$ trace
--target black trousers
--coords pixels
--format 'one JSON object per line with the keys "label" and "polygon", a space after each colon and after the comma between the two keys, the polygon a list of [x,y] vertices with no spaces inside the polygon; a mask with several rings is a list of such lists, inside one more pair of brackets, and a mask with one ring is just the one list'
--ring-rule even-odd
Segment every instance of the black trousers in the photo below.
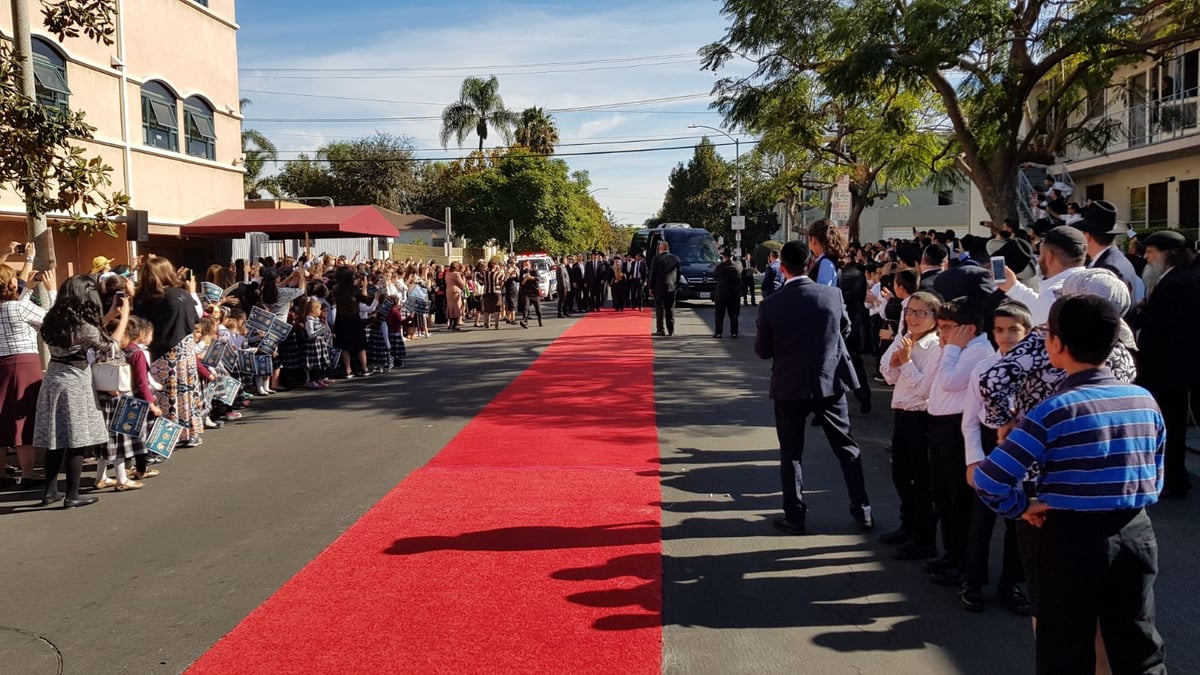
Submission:
{"label": "black trousers", "polygon": [[571,311],[571,292],[559,286],[557,301],[557,316],[562,317],[567,316]]}
{"label": "black trousers", "polygon": [[724,298],[716,302],[716,307],[715,334],[722,334],[726,313],[729,317],[731,335],[737,336],[739,332],[739,321],[740,307],[739,298],[733,297],[731,298]]}
{"label": "black trousers", "polygon": [[802,523],[804,517],[803,480],[802,461],[805,447],[806,421],[810,414],[816,416],[833,451],[840,464],[850,501],[851,514],[859,521],[869,514],[870,503],[866,490],[859,448],[851,433],[845,395],[818,399],[774,401],[776,430],[780,446],[780,467],[784,514],[793,522]]}
{"label": "black trousers", "polygon": [[594,284],[589,287],[588,295],[589,301],[589,308],[593,311],[598,311],[603,308],[605,299],[604,288],[603,284]]}
{"label": "black trousers", "polygon": [[1042,601],[1036,629],[1037,673],[1094,673],[1096,625],[1098,621],[1113,673],[1166,673],[1163,642],[1155,627],[1155,607],[1153,587],[1158,569],[1157,544],[1152,524],[1144,509],[1100,512],[1049,511],[1043,527],[1038,565],[1042,581]]}
{"label": "black trousers", "polygon": [[676,298],[676,292],[672,292],[655,293],[654,297],[655,301],[656,322],[657,332],[662,333],[665,325],[665,331],[669,334],[673,334],[675,325],[674,313],[674,309]]}
{"label": "black trousers", "polygon": [[[980,588],[988,584],[989,577],[989,563],[991,536],[998,516],[972,492],[972,512],[967,541],[965,570],[967,584]],[[1017,521],[1003,519],[1005,529],[1004,534],[1003,551],[999,584],[1003,586],[1018,583],[1024,578],[1017,540]],[[997,446],[997,431],[980,424],[982,446],[988,453]]]}
{"label": "black trousers", "polygon": [[965,449],[961,428],[962,414],[930,416],[930,437],[929,446],[931,475],[930,486],[941,529],[943,546],[946,557],[961,566],[965,563],[968,537],[972,515],[975,494],[966,481],[965,472]]}
{"label": "black trousers", "polygon": [[742,301],[746,303],[748,298],[748,304],[752,305],[756,305],[756,292],[755,285],[752,278],[748,280],[743,278],[742,293]]}
{"label": "black trousers", "polygon": [[531,308],[536,315],[539,326],[542,325],[542,315],[540,303],[540,297],[528,294],[520,294],[518,297],[518,308],[523,317],[523,321],[528,322],[530,319]]}
{"label": "black trousers", "polygon": [[1189,405],[1189,384],[1181,378],[1181,382],[1167,383],[1146,382],[1145,386],[1151,393],[1160,407],[1166,427],[1166,445],[1164,455],[1164,488],[1186,492],[1190,489],[1190,478],[1185,465],[1187,451],[1186,444],[1187,424]]}
{"label": "black trousers", "polygon": [[629,292],[629,306],[640,311],[644,306],[644,286],[641,279],[632,279],[630,283]]}
{"label": "black trousers", "polygon": [[614,282],[611,286],[611,290],[613,306],[616,311],[621,311],[626,307],[628,300],[628,281],[622,281],[620,282]]}
{"label": "black trousers", "polygon": [[911,411],[895,410],[891,457],[892,479],[899,498],[901,527],[910,533],[917,544],[934,545],[936,538],[936,520],[929,481],[931,476],[928,452],[930,417],[925,411]]}

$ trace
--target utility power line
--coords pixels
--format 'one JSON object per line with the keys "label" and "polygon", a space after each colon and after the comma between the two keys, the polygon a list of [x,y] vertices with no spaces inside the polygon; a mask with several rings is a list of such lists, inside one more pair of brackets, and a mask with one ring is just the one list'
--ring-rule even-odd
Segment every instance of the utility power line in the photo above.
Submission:
{"label": "utility power line", "polygon": [[[468,75],[489,72],[495,69],[481,69],[472,71],[468,70],[454,74],[412,75],[305,75],[243,74],[242,78],[305,80],[399,80],[422,79],[460,79]],[[534,71],[519,71],[499,72],[498,74],[508,77],[569,73],[590,72],[685,64],[699,64],[695,58],[620,65],[598,66],[582,68],[550,69]]]}
{"label": "utility power line", "polygon": [[[618,140],[563,142],[555,144],[555,148],[568,147],[618,145],[686,140],[699,140],[706,136],[691,135],[690,136],[653,137]],[[430,148],[413,148],[411,152],[439,152],[445,149],[441,147],[434,147]],[[277,150],[276,153],[313,153],[319,151],[315,149],[295,150]],[[498,146],[489,149],[506,150],[525,146],[514,145],[512,146]]]}
{"label": "utility power line", "polygon": [[[425,162],[448,161],[464,161],[473,159],[469,156],[448,158],[426,157],[388,157],[364,159],[351,158],[347,159],[293,158],[274,160],[279,163],[332,163],[359,162]],[[694,149],[694,145],[654,148],[627,149],[590,151],[569,153],[556,153],[548,158],[554,159],[566,157],[594,156],[624,154],[632,154]],[[731,146],[735,143],[714,143],[713,147]],[[530,158],[542,158],[542,155],[529,155]],[[747,141],[747,143],[757,143],[757,141]]]}
{"label": "utility power line", "polygon": [[561,66],[625,63],[688,57],[695,57],[696,53],[665,54],[567,61],[555,61],[518,64],[495,64],[452,66],[369,67],[323,68],[279,67],[249,67],[239,68],[239,72],[426,72],[491,69],[534,68]]}

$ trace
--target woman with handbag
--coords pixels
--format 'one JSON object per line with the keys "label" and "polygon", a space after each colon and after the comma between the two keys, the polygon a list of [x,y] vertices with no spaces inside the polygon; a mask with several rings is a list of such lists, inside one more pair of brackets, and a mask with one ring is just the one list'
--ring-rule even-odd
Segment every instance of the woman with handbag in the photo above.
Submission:
{"label": "woman with handbag", "polygon": [[114,343],[103,327],[115,319],[114,335],[124,335],[131,309],[126,296],[117,296],[107,315],[103,315],[95,277],[81,273],[68,279],[59,290],[57,299],[43,320],[41,333],[51,357],[38,398],[33,445],[46,448],[45,474],[47,481],[41,505],[48,506],[62,498],[57,487],[57,476],[66,464],[67,491],[64,508],[84,506],[97,502],[97,497],[82,498],[78,495],[84,456],[107,444],[108,434],[94,386],[110,386],[108,382],[94,383],[89,354],[108,354]]}
{"label": "woman with handbag", "polygon": [[194,330],[201,313],[200,302],[195,292],[197,282],[185,268],[179,274],[168,259],[152,256],[141,265],[132,311],[154,326],[154,338],[150,345],[151,376],[163,386],[156,394],[156,403],[163,411],[163,417],[184,427],[179,446],[187,449],[202,444],[203,423],[201,383],[197,365]]}
{"label": "woman with handbag", "polygon": [[43,379],[41,359],[38,352],[37,331],[41,326],[46,310],[31,300],[34,289],[40,289],[43,304],[51,304],[54,300],[55,287],[53,271],[39,273],[23,292],[19,291],[18,276],[11,267],[0,265],[0,335],[5,336],[0,341],[0,453],[11,447],[15,448],[21,472],[20,482],[25,489],[33,482],[36,454],[32,441],[35,424],[37,399]]}

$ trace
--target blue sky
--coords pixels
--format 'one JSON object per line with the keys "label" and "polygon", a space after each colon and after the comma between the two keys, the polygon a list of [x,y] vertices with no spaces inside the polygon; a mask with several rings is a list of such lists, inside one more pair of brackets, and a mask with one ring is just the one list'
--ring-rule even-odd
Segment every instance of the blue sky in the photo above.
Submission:
{"label": "blue sky", "polygon": [[[552,113],[560,129],[561,153],[695,145],[704,132],[687,128],[690,123],[720,126],[720,116],[707,108],[715,74],[699,70],[698,48],[722,36],[725,26],[715,0],[668,0],[661,2],[533,2],[507,1],[385,2],[377,0],[244,0],[238,4],[240,81],[243,96],[252,100],[245,125],[265,133],[288,159],[332,140],[359,137],[379,131],[408,136],[424,157],[461,157],[478,143],[472,135],[461,150],[452,141],[447,152],[439,148],[437,119],[388,120],[383,118],[437,117],[445,105],[455,100],[464,76],[496,74],[506,106],[516,111],[535,104],[553,110],[676,97],[691,97],[646,105],[625,104],[599,110]],[[597,200],[624,222],[638,225],[660,208],[670,169],[691,155],[690,149],[643,153],[564,157],[572,168],[589,171]],[[733,147],[719,149],[732,160]],[[492,136],[488,146],[502,143]]]}

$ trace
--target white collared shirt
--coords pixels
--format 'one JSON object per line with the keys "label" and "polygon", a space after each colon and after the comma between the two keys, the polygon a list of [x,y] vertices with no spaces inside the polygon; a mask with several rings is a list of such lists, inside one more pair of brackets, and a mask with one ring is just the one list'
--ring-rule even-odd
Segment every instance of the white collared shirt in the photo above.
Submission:
{"label": "white collared shirt", "polygon": [[994,350],[986,334],[980,334],[974,338],[963,348],[953,345],[943,345],[940,359],[934,373],[934,381],[930,391],[928,411],[931,415],[952,415],[963,413],[965,408],[965,393],[970,383],[970,373],[976,364],[994,354]]}
{"label": "white collared shirt", "polygon": [[1045,279],[1039,284],[1040,292],[1033,290],[1018,281],[1006,293],[1007,297],[1025,304],[1030,310],[1034,325],[1041,325],[1047,321],[1050,308],[1057,298],[1058,293],[1067,279],[1087,269],[1083,267],[1067,268],[1056,275]]}
{"label": "white collared shirt", "polygon": [[980,382],[986,372],[1000,360],[999,352],[994,352],[984,358],[971,369],[968,386],[965,393],[963,415],[961,429],[964,438],[965,462],[967,466],[983,461],[990,448],[982,448],[980,426],[985,424],[986,413],[980,388]]}
{"label": "white collared shirt", "polygon": [[940,345],[936,331],[932,331],[913,344],[910,360],[898,368],[891,367],[891,357],[901,343],[899,339],[893,342],[881,359],[880,370],[888,384],[894,385],[891,405],[893,409],[909,411],[927,411],[930,390],[934,372],[941,355]]}

